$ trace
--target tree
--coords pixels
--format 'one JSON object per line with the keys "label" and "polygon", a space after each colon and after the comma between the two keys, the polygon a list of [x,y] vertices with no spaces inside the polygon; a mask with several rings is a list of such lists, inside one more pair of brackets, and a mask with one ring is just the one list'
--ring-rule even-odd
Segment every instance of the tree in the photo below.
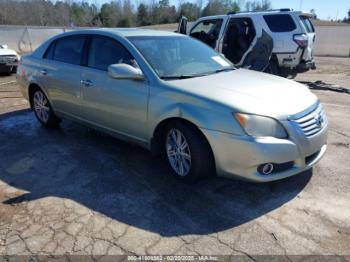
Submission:
{"label": "tree", "polygon": [[256,1],[247,1],[245,5],[246,12],[247,11],[265,11],[271,9],[272,6],[270,0],[263,0],[259,1],[255,0]]}
{"label": "tree", "polygon": [[230,0],[209,0],[207,4],[204,8],[202,12],[202,16],[207,16],[214,15],[225,14],[231,11],[232,6],[230,5],[232,4]]}
{"label": "tree", "polygon": [[179,19],[182,15],[183,16],[187,17],[189,21],[193,21],[197,19],[200,15],[200,8],[197,4],[189,2],[184,2],[186,3],[181,3],[178,9],[178,17]]}
{"label": "tree", "polygon": [[315,9],[311,9],[310,12],[311,13],[313,18],[316,19],[317,19],[317,17]]}
{"label": "tree", "polygon": [[107,3],[103,4],[101,8],[99,16],[101,21],[102,25],[106,27],[117,27],[118,24],[121,19],[122,8],[121,3],[122,2],[113,1],[115,2]]}
{"label": "tree", "polygon": [[348,13],[348,17],[347,22],[350,23],[350,9],[349,7]]}
{"label": "tree", "polygon": [[138,26],[143,26],[148,25],[150,24],[148,10],[146,5],[142,3],[138,5],[137,14],[136,22]]}
{"label": "tree", "polygon": [[240,5],[239,3],[235,1],[235,2],[232,3],[232,11],[235,12],[239,12],[241,10]]}

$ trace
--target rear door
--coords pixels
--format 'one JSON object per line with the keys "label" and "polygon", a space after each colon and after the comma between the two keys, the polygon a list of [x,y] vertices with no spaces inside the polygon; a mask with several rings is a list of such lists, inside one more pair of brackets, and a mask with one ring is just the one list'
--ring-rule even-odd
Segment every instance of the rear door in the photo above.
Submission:
{"label": "rear door", "polygon": [[313,25],[309,17],[305,15],[301,15],[300,18],[301,23],[305,30],[307,37],[308,41],[308,45],[307,46],[304,50],[303,56],[303,60],[308,61],[314,60],[313,59],[313,54],[314,44],[316,36],[315,30]]}
{"label": "rear door", "polygon": [[263,71],[268,66],[271,55],[272,54],[273,42],[272,38],[263,30],[261,26],[257,25],[252,18],[241,16],[231,17],[226,28],[223,40],[221,52],[237,67],[243,67],[258,71]]}
{"label": "rear door", "polygon": [[39,71],[41,81],[49,96],[49,98],[55,109],[57,111],[76,117],[80,117],[81,115],[80,101],[81,95],[81,91],[80,76],[82,68],[81,64],[82,60],[82,56],[86,38],[85,35],[71,35],[55,40],[50,46],[44,55],[44,58]]}

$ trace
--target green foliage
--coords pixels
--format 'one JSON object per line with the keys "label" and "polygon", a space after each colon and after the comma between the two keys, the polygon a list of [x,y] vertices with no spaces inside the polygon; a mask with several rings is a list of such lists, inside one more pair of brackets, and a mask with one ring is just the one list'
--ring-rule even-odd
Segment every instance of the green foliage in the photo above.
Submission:
{"label": "green foliage", "polygon": [[142,3],[138,6],[137,13],[137,19],[136,17],[137,25],[140,26],[145,26],[150,24],[148,9],[146,5]]}
{"label": "green foliage", "polygon": [[200,7],[196,4],[188,2],[186,2],[181,4],[180,5],[178,11],[178,17],[179,19],[182,15],[183,16],[187,17],[189,21],[193,21],[197,19],[200,15],[201,9],[200,11]]}
{"label": "green foliage", "polygon": [[169,0],[147,0],[147,4],[142,2],[137,6],[133,6],[132,0],[112,0],[103,4],[100,8],[93,4],[91,0],[0,0],[0,24],[15,25],[13,24],[24,25],[57,26],[93,26],[116,27],[144,26],[146,25],[168,23],[176,23],[181,16],[186,16],[191,22],[202,16],[225,14],[230,11],[239,11],[243,9],[242,3],[245,3],[245,9],[251,11],[271,9],[271,4],[269,0],[252,1],[234,0],[209,0],[202,9],[202,0],[195,2],[192,0],[178,0],[180,5],[176,8]]}

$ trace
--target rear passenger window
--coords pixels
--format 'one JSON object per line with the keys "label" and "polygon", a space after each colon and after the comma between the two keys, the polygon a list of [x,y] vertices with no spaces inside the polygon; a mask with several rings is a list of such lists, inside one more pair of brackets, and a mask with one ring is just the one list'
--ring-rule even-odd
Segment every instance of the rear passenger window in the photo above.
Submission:
{"label": "rear passenger window", "polygon": [[44,59],[48,59],[52,60],[53,59],[53,55],[55,44],[55,42],[52,42],[49,46],[45,52],[43,57]]}
{"label": "rear passenger window", "polygon": [[76,65],[80,65],[82,56],[85,38],[84,36],[69,36],[56,40],[55,46],[52,59],[58,61]]}
{"label": "rear passenger window", "polygon": [[273,32],[290,32],[296,29],[296,25],[294,22],[294,21],[290,15],[286,14],[280,14],[278,15],[263,15],[264,19],[268,26],[272,33]]}
{"label": "rear passenger window", "polygon": [[109,65],[123,63],[131,65],[137,68],[136,62],[128,51],[119,43],[115,40],[108,37],[98,36],[94,36],[91,41],[89,53],[88,58],[88,66],[97,69],[107,71]]}

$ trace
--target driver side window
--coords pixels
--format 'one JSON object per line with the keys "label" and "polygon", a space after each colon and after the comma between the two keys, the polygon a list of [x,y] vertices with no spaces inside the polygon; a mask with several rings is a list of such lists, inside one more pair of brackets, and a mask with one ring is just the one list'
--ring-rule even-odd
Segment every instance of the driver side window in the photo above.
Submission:
{"label": "driver side window", "polygon": [[88,58],[88,67],[89,67],[105,71],[107,71],[109,65],[114,64],[124,63],[135,67],[139,67],[138,66],[135,60],[132,56],[126,49],[126,48],[119,43],[115,40],[107,37],[101,36],[95,36],[91,39]]}

